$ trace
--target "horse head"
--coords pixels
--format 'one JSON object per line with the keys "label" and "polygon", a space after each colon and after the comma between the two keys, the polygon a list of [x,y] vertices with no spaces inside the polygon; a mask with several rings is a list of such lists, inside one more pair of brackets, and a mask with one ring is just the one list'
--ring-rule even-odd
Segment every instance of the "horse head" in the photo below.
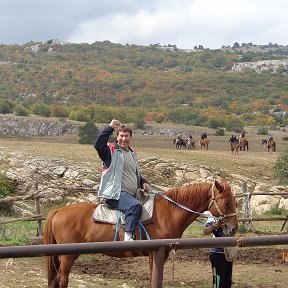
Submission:
{"label": "horse head", "polygon": [[212,214],[212,215],[216,217],[220,217],[220,218],[223,223],[223,231],[224,235],[229,236],[234,236],[238,229],[238,223],[237,216],[236,212],[237,204],[236,200],[232,192],[231,188],[228,184],[226,180],[222,180],[220,184],[216,179],[212,186],[211,191],[211,199],[209,204],[208,209]]}

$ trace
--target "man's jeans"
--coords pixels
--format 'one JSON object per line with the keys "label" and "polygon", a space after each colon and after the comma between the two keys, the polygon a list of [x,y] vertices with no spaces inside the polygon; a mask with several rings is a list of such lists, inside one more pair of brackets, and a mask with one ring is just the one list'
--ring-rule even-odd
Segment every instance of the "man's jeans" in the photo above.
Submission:
{"label": "man's jeans", "polygon": [[125,217],[125,232],[131,232],[133,236],[134,235],[134,231],[138,221],[140,219],[142,211],[142,205],[140,201],[127,192],[121,191],[120,197],[119,200],[109,199],[105,202],[109,205],[119,210],[124,213]]}

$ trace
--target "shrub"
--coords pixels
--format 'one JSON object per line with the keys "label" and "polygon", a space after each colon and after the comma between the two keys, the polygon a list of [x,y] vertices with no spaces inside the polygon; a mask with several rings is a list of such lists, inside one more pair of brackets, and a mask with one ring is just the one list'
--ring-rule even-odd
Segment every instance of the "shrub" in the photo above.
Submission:
{"label": "shrub", "polygon": [[[9,196],[15,193],[16,191],[16,181],[14,181],[2,174],[0,174],[0,197],[4,197]],[[10,210],[11,204],[12,203],[0,203],[0,212],[3,213],[3,212],[6,213]]]}
{"label": "shrub", "polygon": [[280,216],[278,215],[284,215],[285,213],[286,212],[282,209],[279,209],[281,208],[275,206],[275,207],[272,208],[264,213],[265,215],[269,215],[271,216],[276,215]]}
{"label": "shrub", "polygon": [[286,136],[281,139],[284,141],[288,141],[288,136]]}
{"label": "shrub", "polygon": [[17,104],[14,109],[14,114],[18,116],[28,116],[29,114],[29,113],[28,109],[23,106],[24,105]]}
{"label": "shrub", "polygon": [[3,114],[8,114],[13,112],[13,105],[11,101],[0,99],[0,113]]}
{"label": "shrub", "polygon": [[248,229],[244,224],[240,224],[238,228],[238,232],[241,234],[244,234],[248,232]]}
{"label": "shrub", "polygon": [[5,197],[10,195],[14,193],[15,193],[16,189],[16,182],[10,179],[4,175],[2,174],[0,174],[0,197]]}
{"label": "shrub", "polygon": [[134,127],[137,129],[145,129],[146,123],[143,119],[141,120],[140,120],[134,123]]}
{"label": "shrub", "polygon": [[257,131],[257,135],[268,135],[268,128],[266,127],[259,127]]}
{"label": "shrub", "polygon": [[50,117],[51,113],[51,110],[49,105],[41,103],[37,104],[35,104],[33,105],[31,111],[32,109],[32,114],[41,116],[46,117]]}
{"label": "shrub", "polygon": [[275,175],[278,179],[281,185],[282,184],[287,185],[288,183],[288,149],[286,146],[286,148],[278,157],[275,163],[274,167],[274,171]]}
{"label": "shrub", "polygon": [[215,136],[225,136],[225,132],[223,128],[218,129],[215,133]]}

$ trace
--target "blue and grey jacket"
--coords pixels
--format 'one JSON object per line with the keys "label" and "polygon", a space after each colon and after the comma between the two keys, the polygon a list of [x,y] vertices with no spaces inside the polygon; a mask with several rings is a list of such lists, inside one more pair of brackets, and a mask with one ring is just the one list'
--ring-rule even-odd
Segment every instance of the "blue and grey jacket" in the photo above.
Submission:
{"label": "blue and grey jacket", "polygon": [[[109,199],[113,199],[118,200],[120,196],[123,170],[124,158],[122,150],[117,143],[108,143],[109,136],[113,133],[114,129],[110,126],[108,126],[101,130],[95,142],[94,147],[98,153],[99,157],[103,162],[103,169],[100,183],[98,193],[98,197]],[[137,167],[138,188],[143,188],[143,184],[148,182],[141,176],[139,171],[139,167],[135,151],[134,151],[129,147],[131,151]]]}

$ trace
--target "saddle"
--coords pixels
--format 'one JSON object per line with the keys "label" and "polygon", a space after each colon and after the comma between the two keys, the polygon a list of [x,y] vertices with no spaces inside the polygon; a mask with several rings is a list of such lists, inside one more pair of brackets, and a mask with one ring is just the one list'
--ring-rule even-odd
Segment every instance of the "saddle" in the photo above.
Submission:
{"label": "saddle", "polygon": [[[111,224],[117,224],[118,222],[118,216],[119,218],[118,210],[112,207],[105,203],[103,204],[98,205],[94,211],[92,218],[94,222],[99,222]],[[154,202],[155,195],[151,194],[145,194],[140,200],[143,206],[142,208],[142,212],[141,217],[140,219],[141,223],[146,224],[153,222],[153,218]],[[120,223],[123,225],[125,222],[125,218],[124,214],[120,211]]]}

